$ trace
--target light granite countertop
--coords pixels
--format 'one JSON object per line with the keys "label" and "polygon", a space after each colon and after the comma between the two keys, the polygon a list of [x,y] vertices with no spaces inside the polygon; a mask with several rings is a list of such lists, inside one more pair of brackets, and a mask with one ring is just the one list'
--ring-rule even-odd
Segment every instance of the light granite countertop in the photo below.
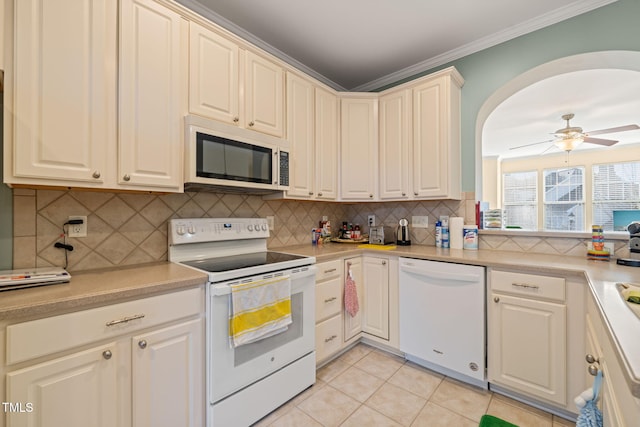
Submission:
{"label": "light granite countertop", "polygon": [[203,285],[206,281],[206,275],[193,269],[168,262],[163,262],[113,269],[96,270],[75,273],[71,271],[71,279],[69,283],[57,284],[0,292],[0,320],[14,321],[26,318],[44,317],[62,312],[78,310],[168,292]]}
{"label": "light granite countertop", "polygon": [[616,283],[623,282],[640,284],[640,268],[617,265],[614,260],[607,262],[577,257],[490,250],[469,250],[443,249],[424,245],[398,246],[393,250],[363,249],[354,244],[344,243],[331,243],[322,245],[304,245],[273,248],[280,251],[315,257],[318,263],[348,256],[356,256],[363,253],[374,255],[389,255],[484,266],[488,267],[523,271],[535,274],[560,274],[566,277],[575,276],[585,279],[600,309],[600,314],[614,343],[619,351],[617,355],[625,373],[626,379],[633,395],[640,399],[640,319],[629,308],[616,289]]}

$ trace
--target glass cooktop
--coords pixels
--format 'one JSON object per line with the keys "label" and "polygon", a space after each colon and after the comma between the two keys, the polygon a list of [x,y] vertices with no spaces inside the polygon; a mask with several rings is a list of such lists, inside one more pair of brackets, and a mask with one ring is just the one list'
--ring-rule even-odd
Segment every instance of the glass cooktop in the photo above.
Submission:
{"label": "glass cooktop", "polygon": [[306,258],[308,257],[276,252],[268,251],[266,252],[261,252],[230,256],[212,258],[190,261],[182,261],[183,264],[205,271],[212,273],[223,272],[258,266],[273,264]]}

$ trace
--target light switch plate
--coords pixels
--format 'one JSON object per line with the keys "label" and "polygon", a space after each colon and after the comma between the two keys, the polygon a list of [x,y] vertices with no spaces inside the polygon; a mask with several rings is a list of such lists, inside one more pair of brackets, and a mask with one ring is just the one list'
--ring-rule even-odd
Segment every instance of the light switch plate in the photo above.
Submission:
{"label": "light switch plate", "polygon": [[412,216],[411,225],[414,228],[428,228],[428,216]]}
{"label": "light switch plate", "polygon": [[271,231],[275,230],[274,229],[274,216],[266,216],[267,221],[268,225],[268,229]]}

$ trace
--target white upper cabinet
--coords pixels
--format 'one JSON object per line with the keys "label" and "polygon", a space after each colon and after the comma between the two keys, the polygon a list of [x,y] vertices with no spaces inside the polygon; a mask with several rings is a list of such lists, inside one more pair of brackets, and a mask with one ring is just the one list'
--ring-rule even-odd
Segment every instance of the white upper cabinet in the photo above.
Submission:
{"label": "white upper cabinet", "polygon": [[190,80],[189,87],[189,112],[198,115],[282,138],[285,132],[284,112],[285,84],[284,69],[275,63],[253,52],[242,48],[232,40],[210,29],[191,21],[190,26],[189,71]]}
{"label": "white upper cabinet", "polygon": [[189,106],[189,112],[231,124],[238,124],[240,120],[239,99],[239,49],[238,45],[216,33],[196,23],[190,22],[190,73]]}
{"label": "white upper cabinet", "polygon": [[[107,147],[116,141],[116,35],[117,3],[107,0],[62,0],[54,2],[42,0],[21,0],[14,3],[15,24],[11,59],[7,66],[7,89],[5,105],[5,123],[13,140],[5,141],[5,183],[35,183],[46,186],[48,180],[57,185],[76,185],[101,187],[104,183],[107,166]],[[12,18],[8,15],[5,22],[10,23]]]}
{"label": "white upper cabinet", "polygon": [[287,134],[291,145],[290,168],[290,185],[286,195],[301,198],[312,198],[315,193],[315,172],[314,133],[314,87],[309,81],[291,73],[287,73]]}
{"label": "white upper cabinet", "polygon": [[379,102],[380,126],[379,144],[380,158],[379,166],[380,188],[380,199],[396,199],[400,200],[409,198],[410,156],[409,149],[412,135],[411,128],[411,91],[405,89],[381,96]]}
{"label": "white upper cabinet", "polygon": [[336,95],[326,90],[316,87],[315,92],[315,160],[317,199],[336,200],[338,196],[338,150],[339,128],[339,103]]}
{"label": "white upper cabinet", "polygon": [[182,189],[183,121],[186,113],[188,24],[180,15],[150,0],[122,0],[120,11],[120,124],[118,182],[123,185],[158,187]]}
{"label": "white upper cabinet", "polygon": [[378,102],[377,95],[357,94],[345,94],[341,101],[341,118],[340,165],[341,189],[340,196],[342,200],[374,200],[377,196],[378,145],[377,122],[377,110]]}
{"label": "white upper cabinet", "polygon": [[282,68],[274,63],[248,50],[245,57],[245,127],[278,137],[284,137],[284,72]]}
{"label": "white upper cabinet", "polygon": [[450,68],[435,75],[413,88],[413,142],[412,146],[413,172],[412,188],[414,197],[419,198],[432,198],[461,199],[460,122],[460,88],[462,84],[462,79],[456,71]]}

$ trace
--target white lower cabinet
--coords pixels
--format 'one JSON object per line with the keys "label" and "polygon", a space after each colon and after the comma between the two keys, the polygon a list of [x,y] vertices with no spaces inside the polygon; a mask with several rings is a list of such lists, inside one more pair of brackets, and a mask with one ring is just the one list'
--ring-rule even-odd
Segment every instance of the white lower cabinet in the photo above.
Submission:
{"label": "white lower cabinet", "polygon": [[[83,427],[87,426],[150,427],[180,426],[199,427],[204,426],[204,291],[199,288],[16,324],[7,326],[6,402],[21,403],[26,412],[7,411],[7,427]],[[65,342],[62,347],[57,341]]]}
{"label": "white lower cabinet", "polygon": [[602,381],[599,404],[603,414],[604,427],[619,427],[636,426],[640,417],[640,399],[633,396],[624,377],[623,368],[616,354],[617,350],[608,335],[608,330],[601,317],[596,303],[591,295],[587,298],[586,333],[586,357],[591,363],[587,361],[584,366],[587,384],[591,385],[599,369],[602,373]]}
{"label": "white lower cabinet", "polygon": [[491,383],[500,385],[532,397],[542,399],[563,406],[567,405],[567,308],[564,302],[565,290],[564,279],[544,276],[497,271],[492,271],[490,277],[491,289],[488,295],[487,321],[488,339],[488,378]]}
{"label": "white lower cabinet", "polygon": [[315,336],[316,344],[316,359],[317,363],[321,363],[342,349],[343,343],[343,319],[342,315],[343,307],[343,283],[342,260],[335,260],[317,264],[316,287],[316,332]]}
{"label": "white lower cabinet", "polygon": [[344,260],[344,269],[345,285],[347,280],[348,275],[351,274],[356,285],[359,309],[357,313],[353,316],[347,312],[346,307],[344,310],[344,341],[347,345],[353,342],[360,338],[360,334],[362,330],[363,310],[363,268],[362,257],[358,256],[359,257],[348,258]]}
{"label": "white lower cabinet", "polygon": [[388,258],[384,258],[365,256],[363,259],[363,279],[365,290],[361,298],[363,301],[363,311],[362,332],[387,340],[389,339],[389,263]]}

